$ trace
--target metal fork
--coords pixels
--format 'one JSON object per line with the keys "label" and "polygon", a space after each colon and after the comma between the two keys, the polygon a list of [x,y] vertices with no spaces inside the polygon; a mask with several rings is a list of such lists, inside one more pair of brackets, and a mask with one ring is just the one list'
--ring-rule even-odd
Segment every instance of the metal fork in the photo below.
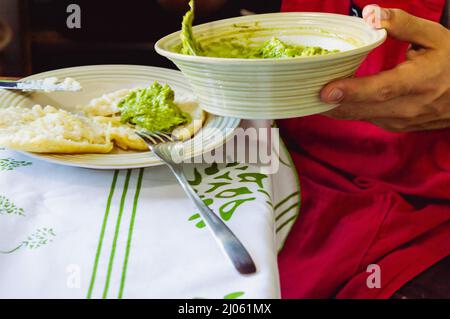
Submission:
{"label": "metal fork", "polygon": [[256,266],[247,250],[234,234],[214,212],[210,209],[193,189],[187,180],[183,172],[183,166],[175,162],[172,155],[174,150],[183,145],[168,133],[160,132],[136,131],[136,134],[142,138],[154,154],[158,158],[168,166],[173,173],[188,196],[195,204],[200,211],[201,216],[209,228],[216,240],[239,273],[244,274],[252,274],[256,272]]}

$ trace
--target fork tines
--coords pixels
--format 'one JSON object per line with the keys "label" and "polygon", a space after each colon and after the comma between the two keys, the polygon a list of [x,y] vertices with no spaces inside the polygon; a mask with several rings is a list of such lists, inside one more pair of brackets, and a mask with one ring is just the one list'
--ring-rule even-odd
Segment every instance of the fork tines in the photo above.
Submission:
{"label": "fork tines", "polygon": [[171,137],[168,133],[157,131],[146,131],[140,130],[142,131],[136,131],[136,134],[142,138],[146,141],[152,144],[166,143],[175,142],[175,139]]}

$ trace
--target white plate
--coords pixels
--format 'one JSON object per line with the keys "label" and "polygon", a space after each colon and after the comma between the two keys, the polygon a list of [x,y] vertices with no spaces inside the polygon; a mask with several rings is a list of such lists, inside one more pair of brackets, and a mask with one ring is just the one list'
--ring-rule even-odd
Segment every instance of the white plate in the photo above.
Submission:
{"label": "white plate", "polygon": [[[50,105],[73,111],[77,105],[84,105],[94,98],[119,89],[147,86],[156,81],[165,84],[169,84],[178,95],[193,94],[185,77],[178,71],[154,67],[125,65],[100,65],[96,66],[87,66],[63,69],[37,74],[25,79],[40,79],[48,77],[56,77],[60,78],[71,77],[80,82],[83,87],[83,91],[74,93],[61,92],[45,93],[22,93],[0,90],[0,107],[17,106],[30,107],[36,104]],[[62,155],[23,153],[29,156],[42,160],[54,163],[71,166],[98,169],[122,169],[148,167],[163,164],[150,152],[118,152],[111,154],[96,154]],[[208,114],[207,120],[201,131],[192,139],[184,143],[184,151],[187,157],[195,157],[212,150],[220,146],[233,136],[234,130],[240,123],[239,119]]]}

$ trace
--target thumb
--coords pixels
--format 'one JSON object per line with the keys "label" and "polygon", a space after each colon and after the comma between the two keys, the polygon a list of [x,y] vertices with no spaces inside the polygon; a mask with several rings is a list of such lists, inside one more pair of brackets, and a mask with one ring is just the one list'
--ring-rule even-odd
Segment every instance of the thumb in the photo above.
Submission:
{"label": "thumb", "polygon": [[446,30],[446,29],[437,23],[414,16],[400,9],[394,9],[382,8],[376,5],[367,5],[363,11],[363,17],[368,24],[375,28],[385,28],[389,35],[399,40],[416,44],[428,48],[437,48],[442,40],[442,36]]}

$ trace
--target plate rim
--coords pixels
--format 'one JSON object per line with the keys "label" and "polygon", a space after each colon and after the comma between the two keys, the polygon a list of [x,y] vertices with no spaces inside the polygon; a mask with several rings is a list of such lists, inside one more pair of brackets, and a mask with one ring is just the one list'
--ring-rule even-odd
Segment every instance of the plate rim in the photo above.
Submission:
{"label": "plate rim", "polygon": [[[136,164],[131,163],[122,165],[103,165],[101,166],[87,163],[85,164],[63,160],[51,156],[64,156],[64,154],[42,154],[15,150],[11,150],[28,157],[50,163],[71,167],[100,170],[118,170],[144,168],[165,165],[160,160],[156,160],[152,163]],[[87,65],[63,68],[37,73],[23,78],[20,80],[28,80],[54,76],[55,72],[67,73],[90,68],[102,68],[110,72],[115,69],[123,71],[128,68],[139,69],[146,69],[149,71],[156,71],[168,74],[172,73],[173,75],[188,81],[181,71],[167,68],[145,65],[123,64],[96,64],[92,65]],[[235,130],[239,127],[242,120],[238,118],[228,117],[212,114],[204,110],[207,115],[207,122],[209,117],[228,119],[232,126],[228,127],[221,140],[211,144],[209,147],[202,149],[202,153],[198,154],[193,154],[193,158],[200,156],[213,150],[227,143],[235,134]],[[74,155],[112,155],[110,154],[67,154],[67,156]],[[134,154],[140,154],[152,153],[149,151],[147,152],[137,152]],[[188,88],[194,96],[195,94],[189,84]],[[0,102],[3,95],[0,91]],[[113,154],[119,156],[121,154]],[[156,74],[155,78],[159,77]],[[203,125],[202,129],[206,128]]]}

